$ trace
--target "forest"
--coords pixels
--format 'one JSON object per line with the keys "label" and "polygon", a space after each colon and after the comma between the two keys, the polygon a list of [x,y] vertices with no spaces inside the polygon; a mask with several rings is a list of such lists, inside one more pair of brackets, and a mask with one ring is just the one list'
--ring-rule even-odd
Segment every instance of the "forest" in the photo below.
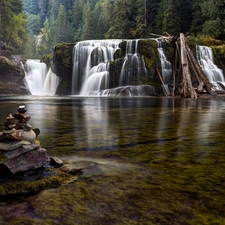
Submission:
{"label": "forest", "polygon": [[154,34],[167,34],[175,36],[182,32],[186,35],[210,37],[221,40],[225,40],[225,0],[0,0],[1,5],[0,12],[0,41],[11,48],[15,54],[21,54],[28,58],[39,58],[46,54],[51,53],[53,47],[58,43],[67,42],[71,43],[83,40],[98,39],[130,39],[147,38]]}

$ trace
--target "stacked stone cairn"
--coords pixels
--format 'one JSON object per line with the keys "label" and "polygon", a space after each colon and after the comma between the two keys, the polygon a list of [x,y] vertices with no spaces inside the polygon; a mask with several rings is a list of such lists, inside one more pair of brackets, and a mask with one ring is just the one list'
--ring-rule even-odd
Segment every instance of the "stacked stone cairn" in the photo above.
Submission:
{"label": "stacked stone cairn", "polygon": [[39,141],[36,139],[40,132],[38,128],[34,129],[32,127],[28,122],[31,118],[29,114],[27,114],[25,106],[19,106],[16,113],[13,116],[11,113],[7,116],[3,126],[4,130],[3,132],[0,132],[0,150],[4,156],[6,156],[8,160],[0,163],[0,168],[1,174],[5,172],[7,174],[15,174],[28,171],[29,170],[35,169],[48,166],[50,160],[45,149],[41,147]]}

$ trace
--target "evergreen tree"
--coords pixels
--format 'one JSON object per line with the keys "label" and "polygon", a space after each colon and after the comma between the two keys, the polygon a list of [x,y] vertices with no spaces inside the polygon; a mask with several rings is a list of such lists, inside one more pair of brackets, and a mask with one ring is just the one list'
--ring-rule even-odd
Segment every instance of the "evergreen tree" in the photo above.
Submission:
{"label": "evergreen tree", "polygon": [[203,24],[206,18],[204,18],[202,14],[201,3],[205,0],[194,0],[193,4],[192,5],[192,16],[193,18],[191,22],[191,26],[190,31],[196,35],[197,34],[201,32],[202,32],[203,26]]}
{"label": "evergreen tree", "polygon": [[22,51],[25,40],[27,37],[27,33],[25,29],[25,24],[26,26],[27,21],[22,13],[18,14],[13,16],[13,17],[9,22],[5,30],[5,32],[4,34],[7,42],[6,44],[17,49],[17,51]]}
{"label": "evergreen tree", "polygon": [[84,1],[82,0],[76,0],[73,7],[72,14],[72,19],[71,24],[72,22],[73,31],[74,41],[78,41],[81,40],[81,33],[83,25],[82,15],[83,13]]}
{"label": "evergreen tree", "polygon": [[104,1],[99,1],[101,2],[96,3],[93,13],[94,15],[94,19],[96,22],[96,26],[95,39],[104,39],[104,36],[106,32],[107,32],[109,27],[109,23],[103,12],[103,7]]}
{"label": "evergreen tree", "polygon": [[89,2],[86,4],[85,5],[83,11],[83,19],[84,23],[83,23],[81,39],[83,40],[96,39],[94,38],[95,34],[95,26],[96,24],[94,20],[94,14],[91,9]]}
{"label": "evergreen tree", "polygon": [[177,35],[181,30],[180,11],[180,4],[179,0],[162,0],[160,7],[162,8],[161,12],[164,12],[162,18],[162,33],[166,32],[170,34],[171,35]]}
{"label": "evergreen tree", "polygon": [[41,20],[43,26],[43,24],[48,15],[49,4],[49,0],[39,0],[39,11],[40,9],[39,13]]}
{"label": "evergreen tree", "polygon": [[205,1],[201,3],[202,14],[206,19],[206,20],[203,25],[203,33],[213,37],[216,38],[225,40],[225,0],[208,0],[210,1]]}
{"label": "evergreen tree", "polygon": [[135,7],[136,11],[134,21],[135,19],[135,26],[131,31],[133,38],[137,38],[144,37],[146,36],[147,22],[147,0],[137,0],[135,3]]}
{"label": "evergreen tree", "polygon": [[[159,6],[161,1],[162,0],[148,0],[147,3],[147,31],[151,33],[157,33],[161,34],[162,28],[162,22],[161,24],[162,17],[160,18]],[[157,32],[157,27],[158,25],[159,32]],[[161,21],[157,21],[158,18]]]}
{"label": "evergreen tree", "polygon": [[23,6],[21,1],[15,0],[0,0],[1,7],[0,12],[0,31],[1,31],[0,35],[1,41],[5,42],[7,45],[7,43],[14,49],[15,53],[19,53],[19,51],[22,51],[25,41],[26,43],[27,33],[25,29],[26,21],[24,14],[22,14],[23,10],[22,6]]}
{"label": "evergreen tree", "polygon": [[180,13],[181,21],[180,19],[181,23],[181,32],[184,33],[188,32],[189,31],[191,27],[191,23],[193,19],[192,10],[192,2],[194,1],[190,0],[180,0]]}
{"label": "evergreen tree", "polygon": [[112,14],[111,15],[110,28],[106,34],[106,38],[113,38],[118,39],[127,38],[131,38],[130,30],[132,27],[131,13],[132,6],[131,8],[132,2],[129,0],[115,0],[115,2]]}
{"label": "evergreen tree", "polygon": [[39,5],[37,0],[25,0],[21,1],[23,2],[23,10],[26,15],[32,14],[34,15],[38,15],[39,11]]}
{"label": "evergreen tree", "polygon": [[59,42],[67,42],[72,41],[71,38],[71,32],[70,34],[71,29],[70,29],[68,20],[67,19],[66,9],[65,8],[61,3],[58,15],[56,21],[56,28],[57,26],[56,33],[56,41]]}
{"label": "evergreen tree", "polygon": [[29,33],[31,34],[35,34],[35,35],[39,34],[42,25],[41,24],[41,20],[39,15],[29,14],[27,15],[27,19],[28,23],[27,21],[26,27]]}

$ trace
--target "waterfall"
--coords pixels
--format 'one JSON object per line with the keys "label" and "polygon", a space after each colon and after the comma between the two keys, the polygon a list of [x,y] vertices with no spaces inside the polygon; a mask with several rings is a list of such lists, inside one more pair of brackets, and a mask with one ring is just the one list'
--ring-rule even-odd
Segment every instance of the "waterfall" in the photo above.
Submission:
{"label": "waterfall", "polygon": [[56,91],[57,87],[59,83],[59,77],[51,71],[51,67],[50,69],[48,69],[46,64],[42,63],[37,60],[27,60],[27,61],[24,67],[25,75],[24,81],[25,85],[32,95],[54,95]]}
{"label": "waterfall", "polygon": [[[147,70],[145,66],[144,58],[138,53],[138,41],[140,40],[127,40],[126,51],[126,55],[123,62],[122,68],[120,74],[119,85],[121,86],[130,85],[134,85],[135,83],[139,83],[139,81],[140,77],[143,73],[146,78],[147,74]],[[136,79],[136,80],[133,79],[137,78]]]}
{"label": "waterfall", "polygon": [[213,61],[213,53],[211,48],[210,47],[202,46],[196,46],[196,57],[198,62],[202,69],[204,73],[207,77],[214,87],[214,88],[218,90],[225,89],[225,81],[223,73],[223,71],[216,66]]}
{"label": "waterfall", "polygon": [[161,40],[156,39],[156,40],[158,44],[158,51],[160,59],[161,64],[161,68],[162,76],[163,80],[166,85],[173,83],[172,71],[172,67],[170,62],[167,59],[165,53],[164,55],[164,51],[162,47],[162,43]]}
{"label": "waterfall", "polygon": [[[118,89],[110,91],[109,89],[109,62],[114,60],[114,54],[117,49],[119,49],[119,45],[123,40],[90,40],[88,41],[83,41],[76,44],[73,50],[73,67],[72,90],[72,95],[98,95],[105,96],[114,95],[115,91],[118,95]],[[145,81],[140,82],[140,77],[147,77],[147,70],[145,66],[144,57],[138,53],[138,40],[126,40],[126,50],[124,59],[122,63],[122,67],[118,74],[119,78],[118,86],[125,87],[119,90],[126,90],[126,93],[133,95],[134,92],[138,97],[142,93],[146,93],[146,91],[140,89],[144,89],[143,85],[139,85],[136,89],[134,86],[140,83],[144,83]],[[120,91],[120,93],[125,93],[125,91]]]}
{"label": "waterfall", "polygon": [[91,40],[87,41],[83,41],[76,44],[73,50],[73,66],[72,89],[72,95],[78,94],[83,95],[97,95],[100,89],[104,89],[108,88],[108,63],[113,60],[113,55],[115,51],[116,51],[121,40]]}

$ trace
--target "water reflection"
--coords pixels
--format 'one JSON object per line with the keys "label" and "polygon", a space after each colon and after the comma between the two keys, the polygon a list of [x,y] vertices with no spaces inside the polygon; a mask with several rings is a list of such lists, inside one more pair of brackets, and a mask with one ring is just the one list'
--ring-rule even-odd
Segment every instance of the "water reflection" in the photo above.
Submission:
{"label": "water reflection", "polygon": [[137,98],[59,97],[43,98],[33,97],[28,99],[24,98],[0,98],[0,121],[2,125],[9,111],[14,113],[19,105],[26,105],[28,112],[32,117],[30,123],[35,127],[39,127],[41,131],[39,138],[42,146],[47,149],[48,154],[60,157],[72,163],[93,165],[76,183],[60,187],[56,191],[48,190],[24,199],[15,199],[0,206],[0,222],[11,221],[17,221],[20,215],[15,214],[16,209],[21,207],[24,209],[22,213],[27,222],[37,219],[41,222],[48,220],[45,224],[52,224],[57,221],[62,224],[73,224],[75,218],[77,224],[201,224],[202,218],[220,223],[225,217],[220,210],[222,203],[221,193],[225,191],[224,183],[225,177],[224,173],[225,167],[224,135],[225,131],[225,102],[221,100],[154,98]]}

